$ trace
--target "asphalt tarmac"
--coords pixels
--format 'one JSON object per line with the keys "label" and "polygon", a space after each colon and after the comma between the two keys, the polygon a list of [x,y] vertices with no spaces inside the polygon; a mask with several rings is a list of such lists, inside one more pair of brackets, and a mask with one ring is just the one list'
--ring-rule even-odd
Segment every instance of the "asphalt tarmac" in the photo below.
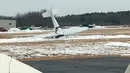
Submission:
{"label": "asphalt tarmac", "polygon": [[29,61],[25,61],[23,62],[43,72],[44,73],[124,73],[127,67],[130,62],[130,58],[116,57],[104,57],[102,58],[93,58],[79,59],[75,59],[59,60],[43,60]]}

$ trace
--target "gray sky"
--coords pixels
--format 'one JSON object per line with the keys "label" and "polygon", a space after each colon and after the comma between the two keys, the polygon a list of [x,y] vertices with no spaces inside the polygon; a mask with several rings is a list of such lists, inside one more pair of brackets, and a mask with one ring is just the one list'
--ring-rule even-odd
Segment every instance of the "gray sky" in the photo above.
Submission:
{"label": "gray sky", "polygon": [[102,12],[115,11],[119,11],[130,10],[130,0],[0,0],[0,15],[13,16],[18,13],[22,13],[30,11],[38,11],[38,10],[47,8],[52,7],[53,9],[57,8],[55,9],[60,9],[59,13],[57,14],[60,15],[75,14],[89,13],[94,12]]}

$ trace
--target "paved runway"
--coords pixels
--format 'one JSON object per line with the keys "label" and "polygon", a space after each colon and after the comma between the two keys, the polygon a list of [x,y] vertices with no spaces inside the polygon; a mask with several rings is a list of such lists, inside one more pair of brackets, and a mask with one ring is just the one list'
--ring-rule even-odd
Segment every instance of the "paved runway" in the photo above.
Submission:
{"label": "paved runway", "polygon": [[127,67],[130,62],[130,58],[113,57],[112,57],[107,57],[103,58],[93,58],[81,59],[77,59],[61,60],[47,60],[31,61],[26,61],[23,63],[27,63],[27,64],[32,66],[37,69],[43,72],[44,73],[124,73]]}

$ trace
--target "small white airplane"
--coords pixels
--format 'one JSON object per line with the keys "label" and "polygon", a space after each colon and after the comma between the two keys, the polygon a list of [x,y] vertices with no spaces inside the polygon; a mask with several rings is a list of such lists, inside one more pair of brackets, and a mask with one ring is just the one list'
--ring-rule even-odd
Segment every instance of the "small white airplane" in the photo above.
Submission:
{"label": "small white airplane", "polygon": [[39,71],[26,64],[23,63],[8,56],[4,54],[1,54],[0,52],[0,73],[43,73]]}
{"label": "small white airplane", "polygon": [[51,17],[54,27],[54,31],[56,31],[51,33],[41,35],[37,35],[33,37],[37,37],[50,38],[57,38],[61,37],[66,36],[80,32],[88,29],[87,27],[71,27],[68,29],[61,29],[56,19],[55,18],[56,12],[57,14],[58,9],[53,9],[52,11],[52,7],[50,10],[48,10],[44,13],[42,15],[44,18],[49,17]]}

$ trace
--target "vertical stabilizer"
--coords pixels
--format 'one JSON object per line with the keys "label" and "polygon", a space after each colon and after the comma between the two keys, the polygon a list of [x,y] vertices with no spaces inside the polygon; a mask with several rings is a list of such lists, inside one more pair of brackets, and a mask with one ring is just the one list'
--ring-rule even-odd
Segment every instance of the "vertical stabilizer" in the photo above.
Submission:
{"label": "vertical stabilizer", "polygon": [[54,16],[55,16],[55,15],[58,11],[58,9],[53,9],[52,11],[52,7],[50,10],[46,10],[48,11],[42,14],[44,18],[45,17],[51,17],[54,27],[55,31],[55,33],[59,35],[63,35],[63,32],[58,23]]}

